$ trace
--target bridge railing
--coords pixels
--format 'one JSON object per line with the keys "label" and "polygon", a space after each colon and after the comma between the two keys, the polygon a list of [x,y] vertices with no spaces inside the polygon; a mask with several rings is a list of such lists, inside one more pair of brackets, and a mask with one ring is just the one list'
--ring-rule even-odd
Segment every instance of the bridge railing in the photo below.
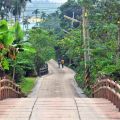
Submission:
{"label": "bridge railing", "polygon": [[96,83],[93,88],[93,97],[98,98],[104,98],[110,100],[115,106],[116,104],[117,109],[118,107],[120,111],[120,85],[117,83],[109,79],[103,79],[105,80],[101,80]]}
{"label": "bridge railing", "polygon": [[8,98],[19,98],[23,96],[23,93],[22,93],[20,88],[19,85],[18,85],[14,83],[12,83],[14,82],[7,79],[2,79],[4,80],[0,80],[0,100],[2,100]]}
{"label": "bridge railing", "polygon": [[48,64],[45,64],[44,67],[40,68],[39,73],[40,76],[47,74],[48,74]]}

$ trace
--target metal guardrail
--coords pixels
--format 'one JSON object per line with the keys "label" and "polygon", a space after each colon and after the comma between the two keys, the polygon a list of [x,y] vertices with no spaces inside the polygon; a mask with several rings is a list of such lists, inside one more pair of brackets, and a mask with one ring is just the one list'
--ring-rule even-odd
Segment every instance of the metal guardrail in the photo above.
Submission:
{"label": "metal guardrail", "polygon": [[40,76],[48,74],[48,64],[46,64],[41,68],[40,68],[39,72],[39,76]]}
{"label": "metal guardrail", "polygon": [[8,98],[19,98],[23,96],[25,95],[22,93],[20,88],[19,85],[18,85],[14,83],[12,83],[14,82],[7,79],[4,79],[0,81],[0,100],[2,100]]}
{"label": "metal guardrail", "polygon": [[109,100],[118,108],[119,108],[120,111],[120,85],[117,83],[113,81],[108,79],[103,79],[105,80],[101,80],[96,83],[93,88],[93,97],[98,98],[104,98]]}

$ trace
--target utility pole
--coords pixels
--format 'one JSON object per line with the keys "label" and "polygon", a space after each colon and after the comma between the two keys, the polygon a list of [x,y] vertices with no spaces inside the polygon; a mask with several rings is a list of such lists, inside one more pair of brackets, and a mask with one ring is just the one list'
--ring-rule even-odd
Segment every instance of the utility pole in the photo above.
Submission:
{"label": "utility pole", "polygon": [[71,28],[75,27],[74,26],[74,25],[75,13],[73,11],[72,15],[73,13],[72,19]]}
{"label": "utility pole", "polygon": [[90,60],[90,45],[89,36],[88,21],[88,17],[87,19],[88,15],[88,12],[86,8],[84,6],[83,9],[82,16],[82,20],[83,34],[83,38],[84,52],[84,58],[85,72],[85,83],[87,87],[89,85],[90,73],[90,69],[88,63]]}
{"label": "utility pole", "polygon": [[87,38],[86,35],[86,25],[85,12],[85,8],[83,8],[82,19],[83,33],[83,40],[84,44],[83,42],[84,46],[84,58],[85,70],[87,67],[87,52],[86,49],[87,51],[87,47],[86,38]]}
{"label": "utility pole", "polygon": [[16,5],[14,9],[15,12],[16,10],[15,15],[15,23],[18,19],[18,0],[16,0],[15,5]]}

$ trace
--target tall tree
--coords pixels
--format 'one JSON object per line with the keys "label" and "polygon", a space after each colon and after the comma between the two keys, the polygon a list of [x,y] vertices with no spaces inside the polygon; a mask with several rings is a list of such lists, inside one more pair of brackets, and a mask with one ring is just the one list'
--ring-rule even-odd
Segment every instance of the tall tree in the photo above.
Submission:
{"label": "tall tree", "polygon": [[[82,7],[73,0],[67,0],[69,1],[65,3],[61,6],[60,6],[59,10],[61,11],[60,17],[61,21],[61,27],[65,29],[66,27],[66,29],[71,28],[71,21],[66,20],[64,17],[64,15],[66,15],[70,17],[73,17],[73,11],[74,13],[74,18],[76,19],[80,19],[80,17],[82,14]],[[79,25],[79,23],[74,23],[74,27],[78,27]]]}
{"label": "tall tree", "polygon": [[47,31],[43,29],[34,29],[30,31],[29,36],[29,40],[31,44],[32,44],[36,51],[36,53],[34,55],[34,64],[37,72],[39,75],[39,71],[40,67],[42,67],[45,63],[45,62],[53,57],[54,58],[55,53],[54,49],[55,43],[54,39],[55,39],[52,32]]}
{"label": "tall tree", "polygon": [[41,19],[45,20],[47,16],[45,12],[43,10],[41,13]]}
{"label": "tall tree", "polygon": [[4,13],[9,13],[9,12],[15,16],[15,21],[17,18],[17,16],[20,16],[22,11],[22,9],[24,9],[26,5],[26,3],[27,1],[31,2],[31,0],[2,0],[0,2],[0,11],[3,7],[4,9]]}
{"label": "tall tree", "polygon": [[36,24],[37,26],[37,22],[38,16],[40,13],[39,9],[35,9],[32,13],[33,14],[35,14],[36,18]]}

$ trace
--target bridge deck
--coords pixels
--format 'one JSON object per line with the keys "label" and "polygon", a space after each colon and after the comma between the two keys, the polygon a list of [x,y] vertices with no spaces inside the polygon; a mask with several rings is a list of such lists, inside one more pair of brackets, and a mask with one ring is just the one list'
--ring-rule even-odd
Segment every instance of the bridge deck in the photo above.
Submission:
{"label": "bridge deck", "polygon": [[19,99],[8,99],[0,102],[0,120],[120,120],[120,114],[113,104],[112,104],[108,101],[104,99],[84,98],[42,98],[23,98]]}
{"label": "bridge deck", "polygon": [[30,98],[24,98],[8,99],[1,101],[0,102],[0,120],[120,120],[120,113],[116,107],[110,102],[104,99],[86,98],[82,91],[78,92],[78,89],[76,85],[75,86],[74,75],[75,75],[74,71],[73,71],[66,67],[63,68],[65,69],[59,69],[57,64],[55,61],[51,60],[48,65],[49,65],[49,74],[39,79],[32,93],[28,96]]}

